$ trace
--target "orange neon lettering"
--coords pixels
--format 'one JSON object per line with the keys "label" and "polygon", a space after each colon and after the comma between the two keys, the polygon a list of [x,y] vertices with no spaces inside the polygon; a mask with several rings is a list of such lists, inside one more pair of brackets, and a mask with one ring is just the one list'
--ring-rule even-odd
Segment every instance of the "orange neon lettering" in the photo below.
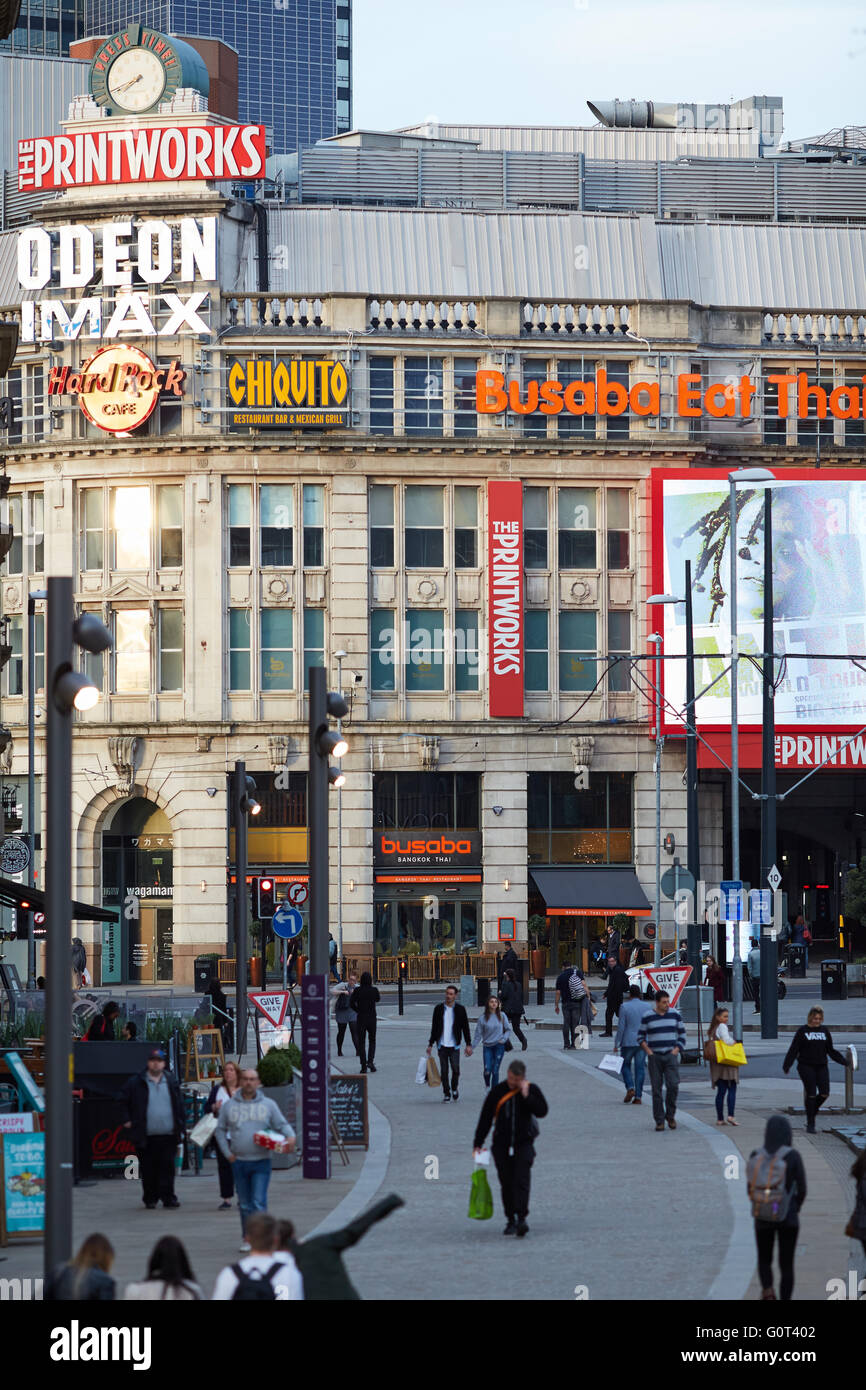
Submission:
{"label": "orange neon lettering", "polygon": [[592,383],[576,381],[569,384],[565,391],[564,398],[565,409],[570,413],[577,415],[585,415],[595,413],[595,388]]}
{"label": "orange neon lettering", "polygon": [[[660,415],[660,388],[658,383],[638,382],[633,385],[629,392],[629,405],[632,412],[637,416],[643,417]],[[648,398],[646,404],[641,404],[640,396],[645,394]]]}
{"label": "orange neon lettering", "polygon": [[704,406],[708,415],[714,418],[730,418],[736,416],[736,404],[731,390],[730,394],[728,387],[721,383],[716,383],[709,386],[704,396]]}
{"label": "orange neon lettering", "polygon": [[526,388],[526,403],[521,402],[519,382],[513,381],[508,384],[508,399],[509,407],[515,414],[526,415],[533,413],[537,410],[539,399],[539,384],[536,380],[528,382]]}
{"label": "orange neon lettering", "polygon": [[540,407],[541,414],[554,415],[559,413],[563,410],[562,385],[559,381],[546,381],[540,384],[539,396],[542,403]]}
{"label": "orange neon lettering", "polygon": [[787,418],[789,413],[789,388],[796,382],[796,376],[792,374],[770,374],[767,378],[768,383],[778,386],[778,418]]}
{"label": "orange neon lettering", "polygon": [[478,413],[493,414],[505,411],[507,404],[507,397],[503,388],[505,380],[503,373],[495,370],[479,370],[476,374],[476,409]]}
{"label": "orange neon lettering", "polygon": [[[700,405],[693,403],[700,400],[700,387],[701,378],[700,374],[680,374],[677,383],[677,413],[682,417],[693,418],[700,417],[701,413]],[[693,389],[697,383],[698,389]]]}
{"label": "orange neon lettering", "polygon": [[628,404],[628,392],[623,384],[616,382],[609,382],[606,371],[601,367],[596,374],[596,387],[598,403],[598,413],[602,416],[617,416],[622,414],[626,411]]}
{"label": "orange neon lettering", "polygon": [[816,418],[825,419],[827,414],[827,390],[817,385],[809,385],[806,373],[800,371],[797,375],[797,408],[798,418],[803,419],[809,418],[809,399],[813,396],[816,408]]}
{"label": "orange neon lettering", "polygon": [[829,406],[831,413],[835,418],[844,419],[860,419],[859,393],[856,387],[842,386],[832,390],[829,399]]}

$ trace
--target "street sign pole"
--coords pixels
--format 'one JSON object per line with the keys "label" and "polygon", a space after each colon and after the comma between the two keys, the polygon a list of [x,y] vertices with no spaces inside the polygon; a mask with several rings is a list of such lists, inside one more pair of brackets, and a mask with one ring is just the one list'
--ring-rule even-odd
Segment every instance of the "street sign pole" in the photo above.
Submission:
{"label": "street sign pole", "polygon": [[[737,568],[737,523],[736,482],[729,475],[729,531],[728,542],[730,557],[731,705],[731,871],[733,880],[738,880],[740,875],[740,825],[738,697]],[[736,1041],[742,1041],[742,1018],[743,988],[739,933],[739,922],[737,922],[732,967],[733,1034]]]}
{"label": "street sign pole", "polygon": [[[773,617],[774,612],[772,534],[772,489],[764,488],[763,667],[762,696],[761,869],[762,881],[769,882],[776,856],[777,820],[774,705],[775,690],[774,681],[775,671]],[[766,1039],[778,1038],[778,948],[775,922],[768,927],[762,927],[760,938],[760,980],[761,1036]]]}

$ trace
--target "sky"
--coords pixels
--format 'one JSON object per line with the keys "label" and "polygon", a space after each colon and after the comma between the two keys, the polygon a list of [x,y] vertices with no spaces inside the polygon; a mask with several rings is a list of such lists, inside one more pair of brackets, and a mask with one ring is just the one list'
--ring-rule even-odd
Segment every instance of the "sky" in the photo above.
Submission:
{"label": "sky", "polygon": [[866,124],[866,7],[861,0],[658,0],[413,0],[354,0],[354,126],[383,130],[429,120],[452,124],[593,125],[586,101],[635,98],[639,100],[721,102],[756,94],[784,97],[785,139],[813,136],[843,125]]}

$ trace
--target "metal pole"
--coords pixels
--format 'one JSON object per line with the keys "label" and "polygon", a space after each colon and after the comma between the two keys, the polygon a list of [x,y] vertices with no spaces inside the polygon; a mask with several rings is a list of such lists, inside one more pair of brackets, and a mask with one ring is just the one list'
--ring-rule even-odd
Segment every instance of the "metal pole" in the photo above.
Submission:
{"label": "metal pole", "polygon": [[661,959],[661,767],[662,744],[661,729],[662,707],[661,682],[661,635],[657,633],[651,635],[649,640],[655,644],[656,652],[655,658],[656,724],[655,776],[656,780],[656,888],[655,895],[656,935],[654,945],[654,965],[659,966]]}
{"label": "metal pole", "polygon": [[[344,954],[342,910],[343,900],[342,838],[342,786],[338,786],[337,791],[338,844],[337,849],[338,858],[337,873],[338,877],[337,894],[338,960],[342,964]],[[337,655],[338,673],[338,692],[342,697],[342,656]],[[342,732],[342,718],[337,721],[337,730]]]}
{"label": "metal pole", "polygon": [[[32,890],[36,884],[35,849],[35,613],[35,601],[37,597],[45,597],[44,591],[28,594],[28,667],[27,671],[28,693],[28,792],[27,837],[31,855],[28,878]],[[28,915],[27,954],[27,989],[35,989],[36,975],[36,954],[33,913],[32,908]]]}
{"label": "metal pole", "polygon": [[[738,645],[737,620],[737,534],[736,483],[729,479],[730,606],[731,648],[731,817],[732,880],[740,880],[739,757],[738,734]],[[732,964],[733,1029],[735,1040],[742,1041],[742,1005],[743,999],[742,964],[740,952],[740,925],[738,920],[735,925],[734,950]]]}
{"label": "metal pole", "polygon": [[693,909],[687,927],[687,961],[692,967],[694,984],[699,987],[701,980],[701,956],[702,928],[697,919],[697,887],[700,877],[700,860],[696,723],[694,642],[691,569],[691,561],[685,560],[686,692],[687,721],[686,726],[686,806],[687,828],[687,868],[694,882],[692,903]]}
{"label": "metal pole", "polygon": [[244,761],[236,761],[232,789],[232,805],[235,827],[236,895],[235,931],[236,935],[236,1004],[235,1045],[238,1056],[242,1058],[246,1050],[247,1030],[247,1005],[248,933],[249,907],[247,890],[248,850],[248,828],[247,815],[242,805],[246,792],[246,769]]}
{"label": "metal pole", "polygon": [[52,793],[46,800],[46,1024],[45,1055],[46,1132],[45,1277],[72,1257],[73,1144],[74,1140],[72,1085],[73,1065],[70,1022],[72,1005],[71,974],[72,740],[72,713],[59,707],[55,697],[57,679],[72,668],[74,606],[72,577],[53,577],[48,580],[46,654],[46,782]]}
{"label": "metal pole", "polygon": [[309,928],[310,936],[310,974],[327,976],[329,968],[328,946],[329,901],[328,814],[328,760],[318,752],[317,737],[327,728],[327,673],[324,667],[312,666],[309,671],[309,853],[310,893]]}
{"label": "metal pole", "polygon": [[[774,704],[774,678],[775,674],[773,621],[774,611],[772,529],[772,488],[764,487],[763,670],[762,701],[761,876],[760,888],[764,889],[776,859],[777,820]],[[778,947],[774,912],[772,926],[760,928],[760,993],[762,1038],[774,1039],[778,1037]]]}

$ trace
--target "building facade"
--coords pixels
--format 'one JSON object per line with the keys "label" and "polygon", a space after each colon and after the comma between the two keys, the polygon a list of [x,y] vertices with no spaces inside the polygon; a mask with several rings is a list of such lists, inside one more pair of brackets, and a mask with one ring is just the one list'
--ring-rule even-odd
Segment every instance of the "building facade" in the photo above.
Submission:
{"label": "building facade", "polygon": [[263,122],[271,133],[270,147],[274,153],[290,152],[350,128],[352,116],[351,0],[309,0],[303,7],[280,0],[219,0],[215,3],[186,0],[85,0],[85,36],[108,36],[137,21],[169,34],[220,39],[239,53],[239,114],[241,121]]}
{"label": "building facade", "polygon": [[22,0],[18,20],[11,34],[0,41],[0,51],[9,51],[19,54],[29,54],[56,58],[68,55],[70,44],[82,36],[84,16],[84,0]]}

